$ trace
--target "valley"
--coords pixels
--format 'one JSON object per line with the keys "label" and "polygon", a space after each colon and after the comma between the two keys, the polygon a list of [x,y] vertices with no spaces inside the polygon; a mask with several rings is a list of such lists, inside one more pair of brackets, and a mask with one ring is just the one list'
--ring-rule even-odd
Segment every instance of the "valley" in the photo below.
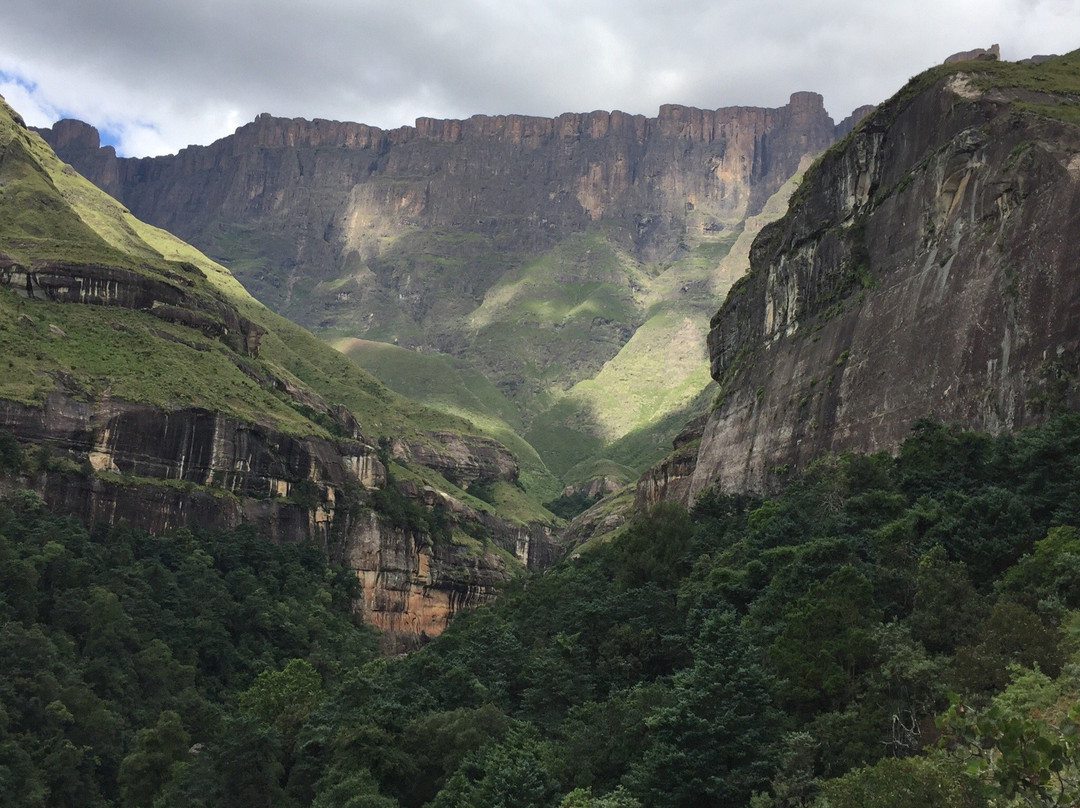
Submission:
{"label": "valley", "polygon": [[260,118],[221,141],[164,158],[121,159],[86,125],[67,120],[42,133],[59,155],[143,219],[177,234],[225,265],[262,302],[330,342],[397,392],[462,418],[514,449],[523,464],[522,482],[542,501],[555,498],[566,485],[589,485],[600,459],[621,470],[611,482],[625,485],[661,456],[680,427],[711,400],[704,334],[716,303],[745,271],[750,239],[763,222],[781,215],[798,173],[866,110],[834,126],[817,94],[796,92],[782,109],[726,108],[713,111],[666,105],[655,118],[603,112],[563,115],[553,119],[478,116],[462,121],[419,120],[415,126],[388,131],[351,123]]}
{"label": "valley", "polygon": [[1080,52],[1010,64],[994,47],[924,71],[880,105],[836,126],[814,93],[796,93],[783,109],[663,107],[656,119],[614,113],[426,119],[401,129],[261,116],[226,139],[161,158],[123,159],[77,120],[34,131],[5,103],[0,108],[0,502],[0,792],[13,806],[363,808],[689,808],[703,804],[757,808],[1067,806],[1080,799],[1077,557],[1080,552],[1080,282]]}

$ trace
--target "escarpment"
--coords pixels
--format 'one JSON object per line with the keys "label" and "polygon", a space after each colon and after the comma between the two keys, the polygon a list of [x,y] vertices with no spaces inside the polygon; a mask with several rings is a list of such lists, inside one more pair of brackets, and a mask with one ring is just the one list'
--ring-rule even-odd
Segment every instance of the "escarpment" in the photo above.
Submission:
{"label": "escarpment", "polygon": [[[419,119],[415,126],[386,131],[360,124],[275,118],[264,114],[213,145],[187,148],[172,156],[136,159],[118,158],[87,125],[66,121],[42,132],[61,157],[120,200],[140,218],[173,232],[229,266],[257,298],[305,327],[471,357],[484,356],[483,371],[513,397],[522,381],[485,352],[489,337],[469,318],[508,271],[581,233],[599,228],[630,261],[672,260],[702,239],[737,230],[797,170],[800,160],[832,144],[838,132],[817,94],[800,92],[779,109],[736,107],[706,110],[666,104],[655,118],[618,112],[573,113],[555,117],[477,116],[464,120]],[[632,298],[641,293],[640,279],[631,282],[590,268],[581,279],[567,272],[567,283],[613,282],[626,287],[617,317],[601,317],[595,328],[600,343],[583,363],[591,373],[613,356],[641,322]],[[573,346],[555,336],[535,341],[540,366],[558,364]],[[580,379],[580,373],[565,380],[566,387]]]}
{"label": "escarpment", "polygon": [[825,451],[893,449],[919,418],[929,416],[989,431],[1018,428],[1080,401],[1077,385],[1080,335],[1076,314],[1080,306],[1080,130],[1067,112],[1080,95],[1080,58],[1073,54],[1036,65],[964,63],[938,68],[915,79],[826,154],[808,174],[785,217],[762,232],[752,247],[750,274],[735,286],[714,318],[708,339],[713,375],[722,388],[705,428],[686,500],[709,486],[761,489]]}
{"label": "escarpment", "polygon": [[[738,107],[705,110],[665,104],[655,118],[618,112],[568,113],[552,119],[521,116],[475,116],[466,120],[418,119],[415,126],[386,131],[361,124],[274,118],[265,114],[209,147],[193,146],[167,158],[117,158],[112,147],[100,147],[96,130],[76,121],[62,121],[50,130],[39,130],[60,156],[131,208],[136,215],[200,246],[229,250],[213,236],[223,226],[243,224],[263,249],[265,271],[280,272],[276,261],[300,262],[293,273],[318,279],[337,269],[351,250],[371,253],[380,229],[393,225],[454,228],[512,240],[499,247],[507,255],[538,248],[595,220],[633,220],[633,239],[639,250],[664,252],[673,246],[689,211],[701,208],[720,223],[736,221],[753,212],[794,172],[801,157],[824,149],[838,134],[817,93],[799,92],[781,109]],[[291,255],[273,251],[266,228],[275,223],[309,236],[294,243]]]}

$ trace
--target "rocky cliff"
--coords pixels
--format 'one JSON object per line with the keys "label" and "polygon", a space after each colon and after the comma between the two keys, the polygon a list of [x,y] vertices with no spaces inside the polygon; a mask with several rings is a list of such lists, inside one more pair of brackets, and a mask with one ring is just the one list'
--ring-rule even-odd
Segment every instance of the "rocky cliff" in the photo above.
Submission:
{"label": "rocky cliff", "polygon": [[[231,227],[247,228],[260,249],[257,264],[278,286],[265,289],[266,303],[284,309],[291,284],[336,277],[354,251],[366,262],[385,250],[379,242],[404,227],[479,233],[497,241],[497,252],[508,257],[539,250],[600,219],[626,227],[639,254],[667,254],[678,244],[691,210],[706,213],[699,227],[727,226],[756,211],[795,170],[803,154],[820,152],[851,124],[835,127],[816,93],[799,92],[780,109],[737,107],[711,111],[666,104],[655,118],[616,112],[569,113],[552,119],[510,115],[453,120],[418,119],[415,126],[386,131],[360,124],[262,116],[208,147],[190,147],[171,157],[118,159],[111,147],[100,147],[97,131],[77,121],[62,121],[41,133],[59,155],[142,218],[202,247],[229,248],[214,236]],[[477,270],[500,271],[498,267],[479,267],[450,286],[477,299],[495,278]],[[417,290],[410,307],[418,313],[433,306],[434,289]]]}
{"label": "rocky cliff", "polygon": [[[528,466],[524,479],[550,498],[565,485],[591,482],[571,470],[627,436],[636,435],[606,459],[640,470],[640,456],[654,457],[657,429],[669,440],[684,410],[695,410],[707,380],[703,332],[714,301],[746,267],[722,267],[723,258],[740,234],[806,159],[852,128],[855,116],[835,126],[815,93],[799,92],[781,109],[739,107],[705,110],[666,104],[655,118],[609,111],[550,117],[478,116],[465,120],[419,119],[415,126],[386,131],[355,123],[277,119],[265,114],[217,143],[151,159],[118,159],[89,126],[65,120],[43,134],[63,157],[143,218],[183,236],[232,268],[248,289],[271,307],[329,339],[399,392],[494,426],[489,434],[511,441]],[[464,374],[482,373],[487,389],[479,393],[470,380],[441,378],[444,388],[414,382],[424,365],[416,354],[449,356]],[[653,345],[669,345],[670,361],[657,362]],[[390,354],[376,347],[387,343],[412,350]],[[470,391],[452,397],[449,387]]]}
{"label": "rocky cliff", "polygon": [[[274,542],[316,542],[331,559],[353,564],[365,588],[361,608],[369,622],[384,629],[387,649],[409,648],[442,629],[456,611],[491,598],[496,588],[525,567],[539,567],[551,562],[553,518],[537,508],[508,515],[458,489],[479,482],[513,489],[520,469],[512,454],[490,439],[469,434],[467,423],[421,409],[392,394],[337,353],[252,300],[226,271],[171,235],[146,226],[66,166],[0,102],[0,339],[5,347],[6,371],[0,375],[0,426],[23,446],[23,468],[0,482],[0,494],[31,487],[55,510],[71,513],[90,523],[124,521],[157,533],[185,525],[227,529],[246,523]],[[391,464],[402,478],[390,479]]]}
{"label": "rocky cliff", "polygon": [[[82,400],[59,388],[38,407],[0,399],[0,425],[32,451],[27,472],[0,484],[0,495],[21,486],[36,490],[51,509],[75,515],[88,524],[126,522],[156,534],[184,526],[227,530],[249,524],[269,541],[318,543],[329,559],[352,566],[361,581],[364,596],[357,605],[367,622],[383,630],[383,647],[389,651],[407,650],[440,633],[456,612],[486,602],[523,567],[541,568],[555,560],[551,524],[514,524],[494,512],[470,506],[431,486],[396,484],[398,495],[440,514],[454,529],[436,536],[423,522],[411,525],[384,514],[374,493],[388,484],[385,465],[375,449],[363,442],[288,435],[200,408],[163,410],[145,403],[110,399]],[[482,445],[463,469],[482,475],[502,474],[498,466],[478,465],[475,458],[490,448]],[[483,542],[469,537],[482,530]]]}
{"label": "rocky cliff", "polygon": [[705,429],[685,498],[709,486],[761,489],[825,451],[894,449],[919,417],[930,416],[990,431],[1016,428],[1040,419],[1055,408],[1078,405],[1080,278],[1075,269],[1080,249],[1080,130],[1074,109],[1080,98],[1080,52],[1037,64],[958,62],[919,75],[825,155],[807,175],[783,220],[765,228],[752,246],[750,274],[733,288],[713,320],[709,340],[713,376],[722,387]]}

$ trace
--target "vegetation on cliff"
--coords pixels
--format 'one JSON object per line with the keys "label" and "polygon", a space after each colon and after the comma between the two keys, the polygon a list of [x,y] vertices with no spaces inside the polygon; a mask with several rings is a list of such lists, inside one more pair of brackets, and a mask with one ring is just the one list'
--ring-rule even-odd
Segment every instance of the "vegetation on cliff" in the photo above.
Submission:
{"label": "vegetation on cliff", "polygon": [[922,421],[897,455],[826,456],[774,497],[706,495],[690,513],[670,504],[637,521],[620,537],[522,582],[495,604],[460,616],[438,640],[404,658],[372,660],[369,634],[349,619],[347,575],[327,568],[313,550],[274,547],[249,534],[152,537],[119,527],[92,532],[43,512],[33,494],[17,493],[0,509],[1,636],[11,649],[0,655],[4,710],[0,730],[0,774],[13,805],[159,806],[692,806],[956,806],[1070,803],[1080,785],[1080,754],[1074,740],[1080,693],[1076,633],[1080,604],[1074,569],[1080,538],[1080,415],[1063,415],[1038,428],[996,438]]}

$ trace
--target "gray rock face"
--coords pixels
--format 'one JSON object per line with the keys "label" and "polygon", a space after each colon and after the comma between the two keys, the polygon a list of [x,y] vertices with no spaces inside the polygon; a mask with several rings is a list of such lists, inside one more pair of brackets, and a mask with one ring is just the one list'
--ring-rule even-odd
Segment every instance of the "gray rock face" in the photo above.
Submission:
{"label": "gray rock face", "polygon": [[[85,464],[86,471],[105,472],[103,480],[65,478],[73,490],[58,493],[56,476],[44,469],[36,484],[45,491],[49,505],[78,514],[89,522],[125,520],[155,532],[190,524],[206,527],[234,527],[252,516],[290,511],[300,486],[312,484],[311,502],[301,508],[310,524],[293,534],[277,525],[271,536],[286,541],[313,540],[329,550],[333,542],[329,531],[335,505],[349,488],[370,489],[385,485],[386,472],[374,449],[365,443],[288,435],[201,408],[188,408],[166,411],[152,405],[109,398],[82,401],[58,389],[39,407],[0,399],[0,424],[25,443],[46,447],[49,452]],[[138,487],[143,495],[155,487],[161,492],[147,499],[159,507],[142,507],[139,498],[120,491]],[[183,497],[198,488],[204,503],[185,507]]]}
{"label": "gray rock face", "polygon": [[988,49],[978,48],[969,51],[959,52],[947,57],[944,63],[947,64],[966,61],[995,61],[1000,59],[1000,48],[998,44],[993,44]]}
{"label": "gray rock face", "polygon": [[518,462],[511,452],[494,440],[442,431],[436,431],[427,436],[435,440],[438,450],[429,445],[399,439],[393,442],[393,455],[395,459],[415,463],[434,469],[463,488],[477,481],[488,482],[499,480],[513,483],[517,481],[520,470]]}
{"label": "gray rock face", "polygon": [[1044,116],[1020,113],[1015,101],[1057,104],[1063,97],[980,87],[974,75],[940,70],[920,92],[906,91],[881,107],[809,172],[786,217],[763,231],[753,246],[750,274],[733,289],[712,323],[709,341],[713,375],[722,384],[721,401],[706,425],[687,498],[714,484],[730,489],[762,489],[824,451],[892,449],[904,438],[916,418],[931,416],[990,431],[1017,428],[1041,419],[1055,406],[1080,404],[1076,382],[1080,355],[1080,277],[1075,268],[1080,249],[1080,139],[1077,127]]}

